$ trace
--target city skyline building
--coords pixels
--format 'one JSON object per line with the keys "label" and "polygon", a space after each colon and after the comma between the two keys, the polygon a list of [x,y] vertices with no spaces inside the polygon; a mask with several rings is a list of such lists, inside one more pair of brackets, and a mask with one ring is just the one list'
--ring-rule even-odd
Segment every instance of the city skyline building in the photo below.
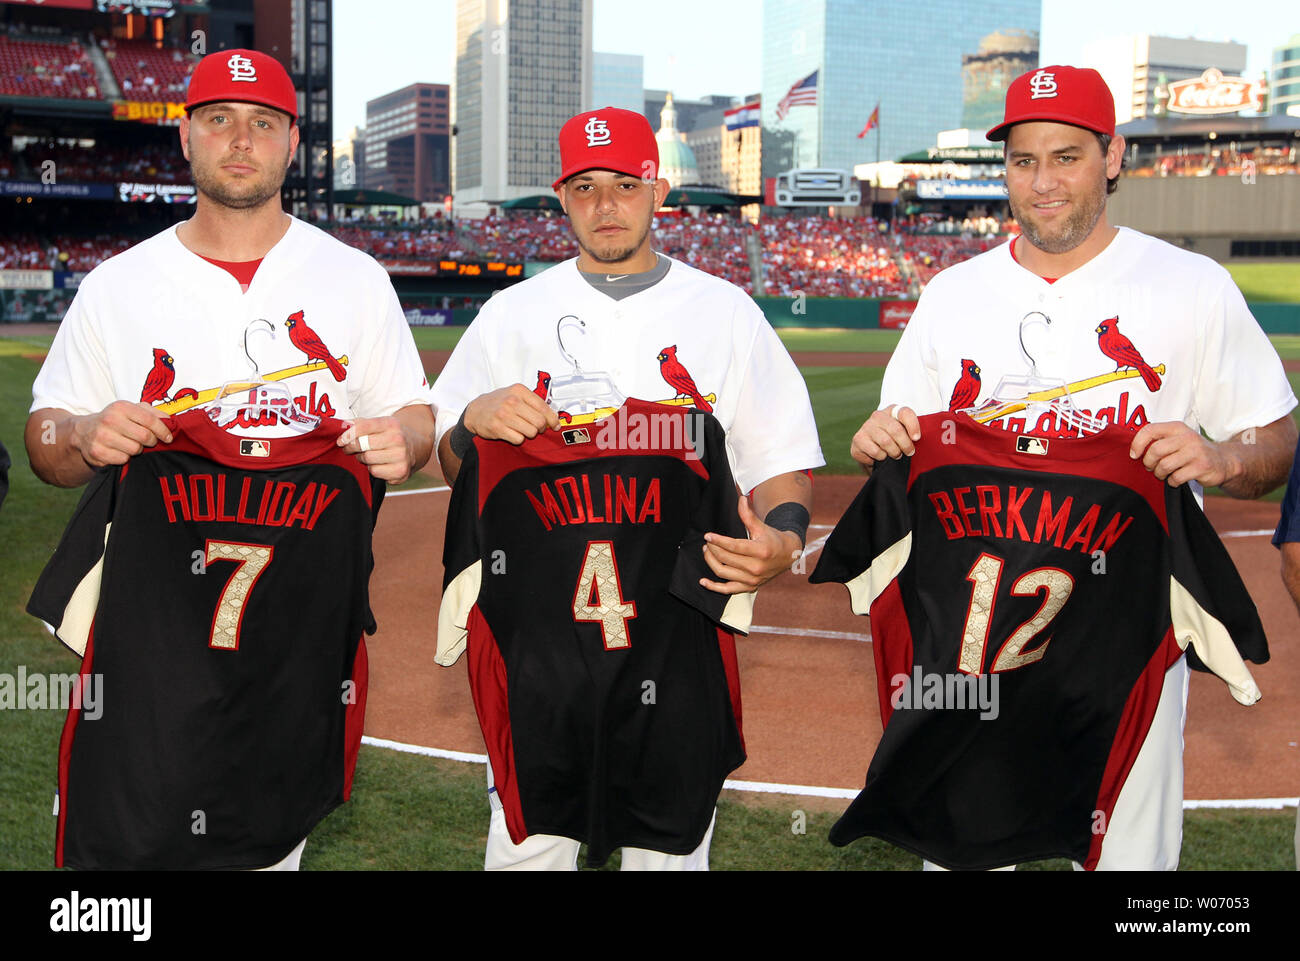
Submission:
{"label": "city skyline building", "polygon": [[367,102],[362,184],[367,189],[379,189],[409,197],[424,203],[441,203],[450,189],[449,166],[449,87],[445,84],[415,83]]}
{"label": "city skyline building", "polygon": [[676,111],[670,93],[660,113],[660,128],[655,134],[659,152],[659,177],[667,179],[673,188],[701,183],[700,172],[694,152],[676,126]]}
{"label": "city skyline building", "polygon": [[343,137],[332,142],[334,170],[334,190],[364,189],[365,127],[354,127]]}
{"label": "city skyline building", "polygon": [[[890,160],[933,145],[937,131],[961,127],[963,106],[963,57],[977,51],[982,37],[1014,31],[1038,34],[1041,22],[1041,0],[986,0],[978,5],[956,0],[890,0],[869,4],[848,0],[764,0],[762,55],[762,165],[764,179],[795,167],[825,167],[851,171],[857,163],[876,159]],[[794,85],[814,72],[818,71],[816,105],[793,105],[782,120],[777,119],[778,106]],[[880,104],[879,128],[858,138],[875,105]]]}
{"label": "city skyline building", "polygon": [[1247,48],[1244,44],[1157,36],[1146,34],[1106,37],[1085,47],[1084,63],[1098,70],[1114,95],[1117,125],[1152,115],[1156,106],[1154,93],[1162,78],[1169,83],[1200,77],[1207,68],[1215,67],[1226,75],[1242,75],[1246,68]]}
{"label": "city skyline building", "polygon": [[1017,30],[993,33],[980,39],[978,51],[963,55],[962,71],[963,91],[962,128],[986,131],[1001,122],[1005,107],[1006,91],[1013,79],[1039,66],[1039,39],[1036,32]]}
{"label": "city skyline building", "polygon": [[457,0],[452,122],[456,132],[452,154],[455,208],[458,215],[483,216],[502,201],[551,192],[551,184],[560,168],[557,134],[565,121],[592,106],[592,0]]}
{"label": "city skyline building", "polygon": [[1291,115],[1300,116],[1300,33],[1295,33],[1286,42],[1273,49],[1269,77],[1270,90],[1269,95],[1269,113],[1277,115]]}
{"label": "city skyline building", "polygon": [[640,112],[644,109],[644,58],[640,55],[633,55],[602,52],[592,52],[592,109],[615,107]]}

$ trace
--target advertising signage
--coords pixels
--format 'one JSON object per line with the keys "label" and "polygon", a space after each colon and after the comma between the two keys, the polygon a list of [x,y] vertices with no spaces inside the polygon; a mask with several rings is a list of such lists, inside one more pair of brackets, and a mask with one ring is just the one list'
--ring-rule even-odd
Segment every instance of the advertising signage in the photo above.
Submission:
{"label": "advertising signage", "polygon": [[1167,108],[1171,112],[1196,115],[1234,114],[1246,109],[1262,111],[1265,93],[1263,85],[1238,76],[1226,76],[1220,71],[1213,67],[1206,70],[1200,77],[1168,83],[1169,98]]}
{"label": "advertising signage", "polygon": [[522,263],[518,263],[445,260],[388,260],[381,263],[391,275],[443,277],[499,277],[522,278],[524,274]]}

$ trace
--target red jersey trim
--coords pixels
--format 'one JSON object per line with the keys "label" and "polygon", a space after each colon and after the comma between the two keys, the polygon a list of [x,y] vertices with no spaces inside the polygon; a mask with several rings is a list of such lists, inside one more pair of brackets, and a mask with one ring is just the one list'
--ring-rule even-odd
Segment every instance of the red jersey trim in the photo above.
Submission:
{"label": "red jersey trim", "polygon": [[[1159,703],[1167,670],[1183,654],[1170,626],[1133,688],[1122,711],[1099,789],[1094,818],[1099,813],[1108,827],[1120,793],[1144,743]],[[1096,870],[1106,835],[1095,826],[1087,859],[1082,866],[1087,870]]]}
{"label": "red jersey trim", "polygon": [[741,693],[738,662],[734,634],[724,628],[715,625],[715,629],[731,702],[735,722],[742,752],[747,753],[745,746],[743,727]]}
{"label": "red jersey trim", "polygon": [[1080,438],[1045,438],[1049,453],[1041,454],[1018,451],[1016,439],[1026,435],[980,424],[967,415],[950,412],[938,412],[919,418],[922,437],[938,437],[953,423],[957,429],[956,443],[933,442],[920,444],[911,459],[908,490],[921,474],[940,467],[967,464],[1072,475],[1094,480],[1103,480],[1126,488],[1145,499],[1167,534],[1168,530],[1164,484],[1157,481],[1140,460],[1128,456],[1133,434],[1121,425],[1109,425],[1103,431]]}
{"label": "red jersey trim", "polygon": [[472,697],[491,766],[495,789],[504,811],[508,832],[513,843],[519,844],[530,835],[523,816],[514,757],[506,668],[491,627],[476,604],[470,611],[468,619],[468,671]]}
{"label": "red jersey trim", "polygon": [[[81,710],[75,698],[70,702],[60,739],[58,758],[58,814],[56,830],[55,867],[64,868],[64,845],[68,807],[68,782],[71,754]],[[88,634],[86,648],[82,659],[79,682],[83,692],[93,671],[94,625],[93,621]]]}
{"label": "red jersey trim", "polygon": [[[615,414],[594,423],[545,431],[522,444],[522,452],[532,459],[531,463],[517,456],[500,456],[501,442],[474,438],[479,457],[479,507],[480,513],[487,497],[507,474],[532,467],[553,465],[576,466],[581,460],[626,456],[630,453],[647,456],[656,455],[673,458],[683,462],[706,482],[710,477],[691,444],[685,425],[692,412],[688,409],[629,398]],[[632,447],[620,442],[632,438],[637,424],[620,425],[619,420],[631,416],[645,419],[650,428],[644,432],[645,442]],[[585,431],[588,440],[581,441],[581,456],[575,457],[574,447],[565,437],[574,431]],[[612,432],[620,443],[602,445],[597,438],[602,431]],[[669,438],[683,438],[682,447],[666,446],[661,443],[666,433]],[[680,420],[680,430],[676,431],[667,423],[672,420]]]}
{"label": "red jersey trim", "polygon": [[[166,419],[173,436],[173,444],[156,446],[143,451],[169,451],[196,454],[228,468],[253,471],[299,466],[306,463],[332,463],[349,471],[363,490],[367,505],[373,506],[368,472],[356,457],[345,453],[336,444],[337,438],[346,428],[345,423],[333,418],[323,418],[316,429],[307,434],[265,438],[249,438],[228,432],[214,424],[205,410],[194,410]],[[240,453],[242,440],[255,440],[267,447],[267,456],[249,456]]]}
{"label": "red jersey trim", "polygon": [[872,605],[870,611],[870,624],[876,639],[872,646],[882,724],[882,728],[888,724],[892,714],[892,678],[899,675],[910,676],[913,665],[913,640],[898,578],[896,575]]}

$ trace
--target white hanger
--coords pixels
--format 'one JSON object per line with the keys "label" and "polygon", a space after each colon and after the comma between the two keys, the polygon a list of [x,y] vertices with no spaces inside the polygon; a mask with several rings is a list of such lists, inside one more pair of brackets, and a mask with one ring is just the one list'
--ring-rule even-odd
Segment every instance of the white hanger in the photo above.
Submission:
{"label": "white hanger", "polygon": [[1074,402],[1064,379],[1044,377],[1038,373],[1035,359],[1026,348],[1024,334],[1027,325],[1052,326],[1051,317],[1040,311],[1031,311],[1022,318],[1018,331],[1018,339],[1021,352],[1029,367],[1028,375],[1006,375],[1001,378],[990,397],[982,406],[962,409],[980,423],[988,423],[1001,417],[1024,411],[1031,415],[1046,412],[1053,412],[1059,421],[1085,433],[1095,433],[1104,430],[1108,423],[1083,412]]}
{"label": "white hanger", "polygon": [[574,315],[565,315],[558,320],[556,330],[560,351],[573,369],[573,373],[551,378],[546,400],[553,409],[565,411],[571,415],[579,415],[616,410],[625,402],[626,396],[620,392],[607,372],[601,371],[583,371],[580,363],[572,352],[565,346],[565,331],[575,331],[586,337],[586,323]]}
{"label": "white hanger", "polygon": [[289,388],[280,381],[268,381],[262,378],[259,367],[249,350],[248,337],[258,324],[265,325],[265,330],[274,339],[274,326],[270,321],[258,318],[250,323],[244,333],[243,348],[252,372],[252,379],[226,381],[222,384],[213,400],[204,405],[216,424],[223,427],[231,423],[243,412],[270,413],[281,423],[289,427],[296,433],[307,433],[319,426],[320,418],[303,412],[297,405]]}

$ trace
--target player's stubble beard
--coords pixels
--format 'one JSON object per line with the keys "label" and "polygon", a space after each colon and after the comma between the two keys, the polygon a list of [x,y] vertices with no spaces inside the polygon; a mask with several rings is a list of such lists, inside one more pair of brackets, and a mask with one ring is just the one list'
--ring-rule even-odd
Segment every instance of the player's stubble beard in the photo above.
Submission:
{"label": "player's stubble beard", "polygon": [[213,202],[223,207],[239,210],[256,208],[279,196],[288,168],[290,156],[287,152],[283,163],[276,168],[268,168],[265,164],[261,164],[261,174],[258,178],[233,184],[223,184],[218,177],[218,172],[222,164],[230,162],[246,162],[237,157],[225,157],[212,164],[198,158],[190,142],[189,146],[191,173],[197,191]]}
{"label": "player's stubble beard", "polygon": [[1067,216],[1054,234],[1046,234],[1035,219],[1031,200],[1024,208],[1008,194],[1008,201],[1012,214],[1024,235],[1033,246],[1049,254],[1063,254],[1075,249],[1089,237],[1100,220],[1105,208],[1107,189],[1106,181],[1102,178],[1088,194],[1073,196],[1073,212]]}
{"label": "player's stubble beard", "polygon": [[634,242],[627,246],[612,247],[608,246],[598,250],[589,240],[596,236],[593,230],[588,237],[584,237],[584,232],[578,229],[571,219],[571,224],[574,228],[574,234],[580,248],[594,261],[602,264],[619,263],[630,258],[639,251],[648,236],[655,212],[651,209]]}

